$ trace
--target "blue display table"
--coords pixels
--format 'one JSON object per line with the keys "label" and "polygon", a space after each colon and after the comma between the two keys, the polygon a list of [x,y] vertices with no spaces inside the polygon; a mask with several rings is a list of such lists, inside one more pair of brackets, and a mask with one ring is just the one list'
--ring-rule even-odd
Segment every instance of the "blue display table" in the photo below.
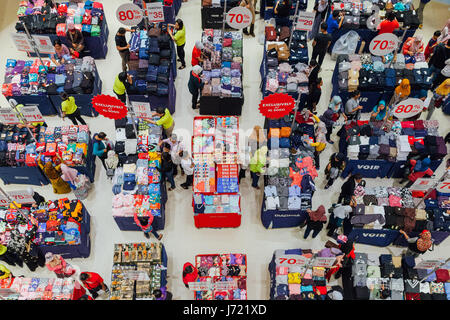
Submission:
{"label": "blue display table", "polygon": [[40,169],[39,167],[29,167],[25,166],[23,167],[0,167],[0,177],[5,184],[15,184],[34,185],[38,186],[45,185],[49,184],[49,181]]}
{"label": "blue display table", "polygon": [[267,229],[272,228],[270,229],[285,228],[291,228],[300,226],[306,219],[308,215],[306,211],[302,210],[290,210],[286,211],[274,210],[265,210],[265,204],[264,201],[261,210],[261,219],[263,226]]}

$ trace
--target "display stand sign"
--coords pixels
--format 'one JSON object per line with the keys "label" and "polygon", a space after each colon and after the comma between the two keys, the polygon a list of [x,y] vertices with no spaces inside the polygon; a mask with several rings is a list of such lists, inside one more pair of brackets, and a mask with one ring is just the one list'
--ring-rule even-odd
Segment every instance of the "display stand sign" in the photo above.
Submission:
{"label": "display stand sign", "polygon": [[308,264],[308,263],[310,259],[300,255],[285,255],[278,257],[276,260],[276,264],[279,265],[287,265],[285,266],[292,265],[297,265],[302,266]]}
{"label": "display stand sign", "polygon": [[422,112],[424,105],[422,100],[415,98],[409,98],[397,104],[394,108],[392,114],[396,117],[400,119],[409,118],[414,116]]}
{"label": "display stand sign", "polygon": [[18,51],[33,52],[34,50],[29,38],[28,37],[25,33],[11,33],[11,36],[14,43]]}
{"label": "display stand sign", "polygon": [[190,290],[197,291],[207,291],[211,289],[211,284],[210,282],[206,282],[203,281],[199,282],[189,282],[188,285]]}
{"label": "display stand sign", "polygon": [[290,112],[294,109],[295,105],[295,101],[290,95],[283,93],[276,93],[270,95],[266,97],[260,102],[259,106],[259,110],[262,115],[268,118],[273,119],[277,119],[285,116],[290,114]]}
{"label": "display stand sign", "polygon": [[[16,191],[11,191],[7,192],[10,198],[20,204],[32,203],[36,202],[35,201],[31,195],[25,190],[20,190]],[[0,193],[0,205],[8,205],[10,202],[10,200],[6,198],[3,194]]]}
{"label": "display stand sign", "polygon": [[376,56],[384,56],[394,51],[398,46],[399,40],[397,36],[391,33],[384,33],[377,36],[370,42],[369,49],[370,53]]}
{"label": "display stand sign", "polygon": [[151,279],[149,277],[147,272],[139,270],[125,270],[124,273],[124,278],[127,279],[137,281],[150,281]]}
{"label": "display stand sign", "polygon": [[164,22],[164,16],[163,5],[160,1],[156,3],[147,3],[146,6],[146,12],[145,14],[148,19],[149,22],[154,23]]}
{"label": "display stand sign", "polygon": [[45,122],[45,121],[38,107],[36,106],[23,106],[20,111],[26,121],[31,123],[38,122]]}
{"label": "display stand sign", "polygon": [[232,290],[237,289],[237,285],[235,281],[221,281],[212,284],[212,289],[215,290]]}
{"label": "display stand sign", "polygon": [[314,260],[312,265],[315,267],[320,267],[329,268],[333,266],[336,260],[336,258],[334,257],[316,257]]}
{"label": "display stand sign", "polygon": [[133,26],[139,24],[142,20],[144,16],[143,11],[140,7],[132,3],[125,3],[127,4],[123,4],[117,9],[116,14],[117,19],[123,24],[129,26]]}
{"label": "display stand sign", "polygon": [[208,281],[207,282],[203,281],[204,282],[189,282],[188,285],[190,290],[197,291],[219,290],[232,290],[237,289],[237,285],[235,281],[221,281],[214,283],[212,283]]}
{"label": "display stand sign", "polygon": [[312,31],[315,15],[313,12],[300,12],[298,15],[297,21],[295,26],[295,30],[310,31]]}
{"label": "display stand sign", "polygon": [[96,95],[92,100],[92,104],[95,110],[104,116],[108,118],[117,120],[118,119],[122,119],[126,117],[128,112],[127,108],[123,102],[116,98],[108,95]]}
{"label": "display stand sign", "polygon": [[55,54],[55,50],[52,42],[49,36],[33,35],[32,36],[35,42],[36,46],[40,53],[47,54]]}
{"label": "display stand sign", "polygon": [[431,188],[432,188],[436,185],[437,181],[436,179],[418,178],[410,188],[410,190],[417,191],[427,191]]}
{"label": "display stand sign", "polygon": [[423,261],[422,261],[413,268],[416,269],[433,269],[437,268],[441,266],[443,262],[438,260],[425,260]]}
{"label": "display stand sign", "polygon": [[252,20],[252,14],[251,12],[248,8],[244,7],[238,6],[233,8],[226,13],[226,23],[231,27],[235,29],[242,29],[247,27],[251,24]]}
{"label": "display stand sign", "polygon": [[146,102],[131,102],[132,107],[134,111],[134,113],[137,118],[144,119],[150,119],[153,117],[152,114],[150,103]]}
{"label": "display stand sign", "polygon": [[20,122],[16,114],[10,110],[4,109],[0,109],[0,123],[7,124],[16,124],[20,123]]}
{"label": "display stand sign", "polygon": [[436,188],[437,191],[443,193],[450,193],[450,180],[448,179],[439,184]]}

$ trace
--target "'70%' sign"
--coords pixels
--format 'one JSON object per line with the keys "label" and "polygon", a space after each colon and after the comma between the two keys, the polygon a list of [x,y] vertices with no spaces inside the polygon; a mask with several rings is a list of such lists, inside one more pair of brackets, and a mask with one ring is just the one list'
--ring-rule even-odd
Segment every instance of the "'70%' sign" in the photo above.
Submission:
{"label": "'70%' sign", "polygon": [[398,46],[399,41],[397,36],[391,33],[384,33],[375,37],[370,43],[369,47],[369,51],[374,55],[379,56],[383,56],[388,54],[395,50]]}

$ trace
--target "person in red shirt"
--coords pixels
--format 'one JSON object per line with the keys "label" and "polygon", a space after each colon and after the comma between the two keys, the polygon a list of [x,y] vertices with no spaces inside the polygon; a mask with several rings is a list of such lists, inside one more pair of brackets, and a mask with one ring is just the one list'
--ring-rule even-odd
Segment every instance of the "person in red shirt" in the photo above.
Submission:
{"label": "person in red shirt", "polygon": [[438,31],[435,31],[432,37],[429,41],[425,49],[424,53],[426,61],[429,62],[429,59],[433,53],[435,46],[439,45],[438,44],[437,40],[440,36],[441,35],[441,31],[437,30]]}
{"label": "person in red shirt", "polygon": [[183,272],[182,276],[184,285],[185,283],[186,288],[189,288],[188,283],[190,282],[194,282],[197,280],[198,276],[198,272],[197,268],[192,265],[192,264],[188,262],[184,264],[183,268]]}
{"label": "person in red shirt", "polygon": [[192,66],[199,65],[203,62],[202,51],[202,50],[204,47],[201,41],[196,41],[195,45],[192,52],[192,58],[191,62]]}
{"label": "person in red shirt", "polygon": [[104,281],[100,275],[96,273],[92,272],[82,272],[80,275],[80,280],[83,284],[88,290],[91,294],[95,300],[98,296],[98,291],[102,290],[108,293],[109,291],[108,287],[104,283]]}
{"label": "person in red shirt", "polygon": [[386,13],[386,19],[380,23],[379,28],[378,26],[379,31],[378,35],[385,33],[394,33],[392,32],[400,27],[400,26],[393,12],[390,12]]}

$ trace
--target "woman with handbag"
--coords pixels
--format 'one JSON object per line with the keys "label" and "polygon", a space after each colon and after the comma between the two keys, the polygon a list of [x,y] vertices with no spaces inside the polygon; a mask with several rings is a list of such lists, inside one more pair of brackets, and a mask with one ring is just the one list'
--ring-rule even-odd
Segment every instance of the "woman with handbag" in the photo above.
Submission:
{"label": "woman with handbag", "polygon": [[423,254],[429,250],[432,247],[433,243],[431,232],[427,230],[423,230],[419,235],[420,236],[416,237],[410,238],[403,229],[398,231],[404,236],[408,243],[408,248],[405,255],[408,256],[413,256],[417,258],[419,255]]}
{"label": "woman with handbag", "polygon": [[105,162],[105,161],[107,157],[107,153],[109,150],[109,145],[106,143],[108,139],[106,137],[106,133],[102,132],[101,132],[97,134],[94,134],[93,141],[93,152],[92,150],[93,155],[98,157],[101,161],[104,168],[105,168],[106,171],[107,169]]}

